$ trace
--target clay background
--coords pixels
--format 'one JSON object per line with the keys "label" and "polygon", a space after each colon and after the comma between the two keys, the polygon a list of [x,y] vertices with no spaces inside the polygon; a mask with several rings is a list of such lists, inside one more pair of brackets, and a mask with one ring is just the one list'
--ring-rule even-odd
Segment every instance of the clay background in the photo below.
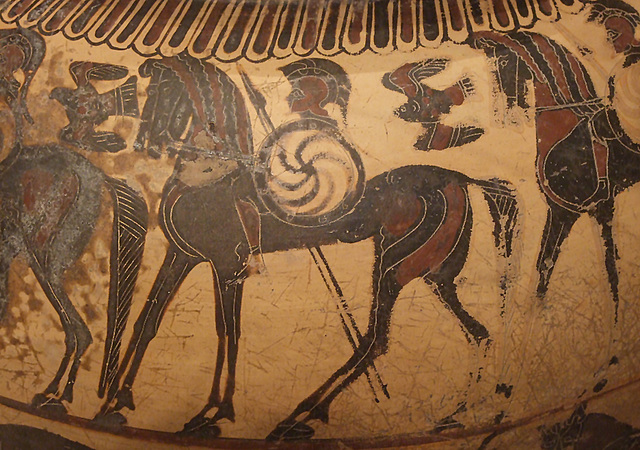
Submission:
{"label": "clay background", "polygon": [[[620,298],[619,321],[614,327],[614,311],[604,266],[604,249],[597,225],[586,214],[579,219],[564,245],[544,301],[534,296],[537,279],[535,264],[547,208],[535,177],[536,138],[533,117],[518,108],[506,112],[503,99],[495,95],[489,59],[481,52],[452,42],[433,49],[422,48],[410,53],[341,55],[331,58],[349,73],[352,89],[344,133],[360,151],[368,179],[391,168],[411,164],[427,164],[449,168],[482,180],[495,177],[510,181],[517,191],[520,213],[513,257],[507,263],[499,257],[492,241],[492,224],[485,200],[478,189],[470,188],[474,219],[469,258],[457,282],[460,301],[490,332],[492,341],[486,352],[469,343],[455,318],[423,282],[415,280],[403,289],[394,309],[389,352],[375,361],[392,397],[376,403],[363,376],[335,399],[329,424],[316,426],[316,438],[365,438],[426,432],[466,401],[467,411],[456,415],[467,431],[488,426],[503,410],[506,420],[515,421],[565,407],[558,422],[569,416],[574,404],[591,399],[595,385],[606,378],[605,392],[636,381],[640,372],[640,281],[638,277],[640,261],[640,187],[635,186],[617,197],[613,225],[619,251]],[[307,251],[298,250],[264,255],[267,270],[246,280],[235,401],[236,423],[222,423],[224,437],[261,439],[305,397],[352,354],[342,329],[334,299],[329,295]],[[151,344],[134,387],[136,410],[127,413],[128,426],[161,431],[179,431],[208,398],[216,348],[211,268],[203,263],[189,275],[168,310],[155,340]],[[58,367],[64,336],[57,317],[23,259],[11,266],[11,299],[7,317],[0,330],[0,395],[27,403],[44,388]],[[436,57],[451,59],[448,69],[427,81],[433,88],[446,88],[463,76],[470,76],[477,92],[445,118],[447,125],[470,124],[484,128],[485,134],[474,143],[441,151],[419,152],[412,146],[422,131],[420,125],[404,122],[392,113],[405,99],[381,85],[382,75],[405,63]],[[84,356],[76,384],[74,402],[67,406],[71,415],[92,419],[101,403],[96,394],[105,335],[111,221],[106,193],[102,217],[86,252],[67,276],[68,294],[88,323],[95,341]],[[125,343],[168,247],[156,218],[162,186],[172,172],[175,160],[165,155],[157,160],[131,150],[139,120],[119,117],[110,119],[98,129],[114,130],[127,139],[128,148],[117,154],[99,154],[76,149],[109,175],[122,178],[145,196],[150,212],[149,232]],[[53,86],[75,87],[67,69],[72,61],[106,62],[127,66],[132,76],[145,59],[131,51],[118,51],[56,36],[46,38],[48,53],[29,90],[28,105],[36,124],[25,129],[25,144],[53,142],[68,121],[60,104],[48,97]],[[586,13],[567,15],[558,23],[540,23],[533,28],[579,54],[579,46],[593,51],[582,58],[600,95],[605,96],[607,80],[620,62],[607,42],[604,27],[586,21]],[[323,248],[360,326],[365,328],[371,297],[372,241]],[[277,69],[298,57],[255,64],[239,61],[268,101],[267,110],[276,125],[294,119],[285,100],[291,87]],[[29,418],[2,407],[0,415],[4,423],[29,423],[100,448],[122,446],[121,439]],[[620,400],[599,403],[619,420],[639,427],[640,421],[625,409],[634,407],[640,397],[634,384]],[[503,438],[502,444],[540,440],[538,430],[529,428]],[[256,147],[266,136],[253,108],[249,106]],[[242,87],[236,65],[213,62]],[[10,137],[12,120],[8,109],[1,112],[2,132]],[[505,269],[509,280],[503,309],[499,283]],[[138,77],[139,105],[144,104],[147,79]],[[100,93],[118,86],[119,82],[95,82]],[[630,135],[638,137],[638,122],[623,124]],[[495,391],[500,383],[512,388],[508,397]],[[619,363],[608,364],[614,354]]]}

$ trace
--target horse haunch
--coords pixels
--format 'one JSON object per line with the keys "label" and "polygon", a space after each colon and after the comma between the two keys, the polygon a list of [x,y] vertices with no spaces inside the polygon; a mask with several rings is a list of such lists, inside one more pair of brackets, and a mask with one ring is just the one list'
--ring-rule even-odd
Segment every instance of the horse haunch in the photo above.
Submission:
{"label": "horse haunch", "polygon": [[[489,331],[466,311],[457,296],[455,280],[467,260],[473,218],[468,193],[469,185],[480,187],[487,201],[494,224],[494,236],[501,255],[510,256],[518,211],[515,195],[506,182],[473,180],[459,173],[431,166],[407,166],[384,173],[368,181],[363,197],[351,212],[335,222],[323,226],[309,227],[295,226],[282,221],[262,210],[262,252],[271,252],[302,248],[311,248],[330,243],[348,243],[374,238],[375,262],[372,268],[373,292],[369,323],[366,332],[356,332],[353,357],[295,411],[294,418],[308,411],[307,420],[326,417],[329,403],[347,385],[367,371],[375,358],[387,351],[389,326],[394,303],[402,287],[415,278],[423,278],[456,317],[470,342],[477,344],[489,338]],[[228,178],[226,182],[200,187],[189,187],[172,178],[166,185],[160,211],[162,226],[170,246],[146,305],[138,319],[118,377],[124,377],[119,393],[108,396],[101,414],[109,415],[125,407],[133,409],[132,386],[147,347],[155,335],[164,314],[188,273],[199,263],[207,261],[213,264],[218,338],[218,354],[210,399],[202,411],[185,426],[186,430],[209,426],[224,418],[233,420],[233,398],[239,335],[240,309],[245,263],[249,255],[248,244],[234,203],[239,190],[244,197],[256,197],[249,172]],[[221,387],[221,374],[225,364],[228,372],[225,389]],[[217,408],[216,414],[209,420],[204,415],[212,408]]]}
{"label": "horse haunch", "polygon": [[[102,206],[104,188],[109,187],[114,201],[114,227],[112,241],[109,318],[112,323],[118,322],[115,339],[112,335],[104,358],[110,373],[117,368],[119,341],[128,314],[146,233],[146,205],[138,194],[121,181],[110,178],[85,158],[65,148],[54,145],[23,147],[0,183],[0,196],[9,213],[2,216],[4,248],[1,253],[0,269],[3,270],[0,302],[4,307],[8,301],[7,272],[13,259],[20,253],[25,254],[34,273],[45,294],[58,314],[65,334],[65,353],[55,376],[44,392],[34,397],[33,405],[51,407],[58,411],[65,411],[62,400],[71,402],[73,398],[73,387],[82,356],[93,339],[85,322],[68,296],[64,284],[68,269],[73,266],[84,251],[93,234]],[[67,385],[59,396],[59,384],[67,371]],[[113,381],[101,382],[102,390]]]}

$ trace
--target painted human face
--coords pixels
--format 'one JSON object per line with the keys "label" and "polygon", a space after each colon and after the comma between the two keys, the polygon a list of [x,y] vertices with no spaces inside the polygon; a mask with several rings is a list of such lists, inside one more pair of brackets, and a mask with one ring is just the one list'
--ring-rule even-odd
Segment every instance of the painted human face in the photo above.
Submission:
{"label": "painted human face", "polygon": [[623,53],[632,47],[640,45],[640,41],[635,38],[635,31],[633,25],[625,19],[621,17],[614,16],[608,18],[603,22],[607,31],[607,36],[617,53]]}
{"label": "painted human face", "polygon": [[327,85],[321,78],[310,76],[308,77],[303,77],[293,82],[291,92],[287,98],[291,111],[295,113],[302,113],[309,112],[316,115],[323,116],[328,116],[328,112],[320,105],[328,97],[328,89]]}

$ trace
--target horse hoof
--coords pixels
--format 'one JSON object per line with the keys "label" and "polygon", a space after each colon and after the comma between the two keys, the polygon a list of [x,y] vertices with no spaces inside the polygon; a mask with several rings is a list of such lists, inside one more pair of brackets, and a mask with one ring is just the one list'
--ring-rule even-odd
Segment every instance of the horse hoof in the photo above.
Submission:
{"label": "horse hoof", "polygon": [[36,394],[32,400],[31,405],[40,410],[45,411],[52,414],[59,415],[67,415],[67,410],[60,400],[56,398],[50,397],[46,394],[39,393],[41,394]]}
{"label": "horse hoof", "polygon": [[125,425],[126,425],[127,421],[126,417],[119,412],[113,411],[103,414],[99,414],[94,417],[93,423],[97,424],[106,428],[120,428]]}
{"label": "horse hoof", "polygon": [[196,416],[184,425],[183,430],[176,434],[183,435],[194,436],[209,439],[217,438],[221,435],[221,430],[212,419],[207,418],[203,416]]}
{"label": "horse hoof", "polygon": [[281,423],[267,436],[266,440],[271,441],[275,441],[282,440],[286,441],[303,440],[311,439],[314,434],[314,429],[310,426],[301,422],[296,422],[292,423]]}
{"label": "horse hoof", "polygon": [[439,433],[445,431],[458,428],[464,428],[464,425],[458,421],[450,417],[449,417],[437,422],[437,423],[433,430],[435,433]]}
{"label": "horse hoof", "polygon": [[116,400],[117,400],[115,409],[119,410],[123,408],[127,408],[131,410],[135,410],[135,404],[134,404],[132,391],[129,389],[121,389],[116,395]]}

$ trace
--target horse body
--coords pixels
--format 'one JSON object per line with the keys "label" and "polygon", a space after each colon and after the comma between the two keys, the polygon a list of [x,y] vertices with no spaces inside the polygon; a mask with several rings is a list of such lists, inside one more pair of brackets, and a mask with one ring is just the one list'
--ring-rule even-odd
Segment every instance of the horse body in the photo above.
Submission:
{"label": "horse body", "polygon": [[[544,111],[538,115],[538,134],[542,140],[548,140],[548,134],[566,133],[549,150],[543,161],[539,162],[540,169],[544,174],[544,179],[539,179],[549,207],[541,245],[536,267],[540,276],[537,288],[538,297],[543,297],[547,292],[550,279],[563,243],[578,218],[585,212],[594,217],[600,227],[605,249],[605,267],[608,277],[614,308],[614,315],[617,322],[619,302],[617,259],[612,223],[616,195],[640,181],[640,146],[626,135],[611,110],[604,106],[598,114],[609,116],[607,127],[610,135],[605,138],[606,143],[597,142],[592,127],[599,126],[590,124],[588,119],[581,118],[570,110]],[[608,198],[592,198],[598,187],[596,163],[593,146],[606,145],[608,150],[607,172],[610,185]],[[545,100],[536,92],[536,106]],[[536,86],[536,91],[546,92],[540,86]],[[556,125],[555,129],[548,125],[552,123]]]}
{"label": "horse body", "polygon": [[8,301],[8,269],[15,256],[21,253],[27,255],[30,267],[59,316],[65,333],[65,354],[56,375],[45,391],[34,398],[34,404],[55,404],[55,400],[48,397],[57,393],[60,381],[67,370],[71,357],[75,356],[66,387],[60,399],[71,401],[73,385],[82,354],[92,341],[88,327],[68,298],[63,285],[65,271],[73,265],[90,239],[94,225],[100,211],[100,201],[104,176],[86,160],[57,146],[23,148],[24,155],[3,171],[0,191],[3,207],[3,241],[2,258],[0,262],[2,278],[0,300],[4,309]]}
{"label": "horse body", "polygon": [[[617,114],[604,98],[598,97],[588,72],[579,59],[566,48],[549,38],[532,32],[503,33],[479,32],[469,43],[498,60],[497,77],[505,83],[499,87],[513,103],[526,109],[526,80],[532,80],[534,93],[537,142],[536,172],[540,188],[546,199],[548,208],[546,221],[536,267],[539,274],[537,294],[541,299],[545,296],[562,244],[581,215],[587,213],[594,217],[600,226],[605,248],[605,263],[615,308],[616,321],[619,300],[616,254],[611,222],[613,216],[615,195],[640,181],[640,144],[633,142],[621,127]],[[601,189],[600,180],[606,174],[609,184],[608,193]],[[516,77],[502,76],[515,73]]]}
{"label": "horse body", "polygon": [[[73,387],[82,356],[93,340],[85,322],[67,295],[64,285],[65,274],[81,255],[93,234],[95,224],[101,211],[103,190],[106,186],[112,195],[116,209],[124,203],[133,208],[132,213],[139,218],[134,219],[144,225],[146,209],[136,193],[122,182],[109,177],[79,154],[57,145],[46,145],[26,147],[17,144],[9,155],[1,164],[0,198],[4,207],[0,220],[3,245],[0,255],[0,305],[3,313],[9,300],[8,277],[10,265],[16,256],[23,254],[47,297],[59,316],[65,335],[65,353],[55,376],[42,394],[37,394],[33,400],[34,405],[52,407],[63,412],[62,400],[71,402],[73,398]],[[109,307],[116,309],[115,301],[123,299],[123,290],[132,289],[138,267],[134,261],[139,258],[142,247],[133,246],[133,259],[121,255],[119,251],[130,244],[123,245],[129,237],[123,227],[129,213],[116,211],[113,247],[117,254],[112,257],[111,285],[114,295]],[[60,381],[68,371],[67,382],[61,396],[57,397]],[[134,230],[138,244],[144,241],[145,229]],[[132,272],[126,272],[121,265],[134,262]],[[117,364],[118,355],[112,354],[110,365]],[[105,358],[105,364],[113,350],[108,348]],[[118,338],[109,342],[118,346]],[[108,315],[115,321],[115,312]],[[132,275],[133,279],[124,281]]]}
{"label": "horse body", "polygon": [[[392,308],[401,288],[414,279],[421,278],[431,286],[448,309],[454,313],[470,341],[478,345],[490,336],[487,329],[466,312],[458,298],[454,281],[463,267],[467,257],[472,224],[472,213],[467,187],[474,184],[482,189],[494,220],[496,240],[503,255],[508,256],[517,210],[513,193],[503,182],[473,180],[459,173],[431,166],[405,166],[379,175],[368,181],[362,198],[352,211],[336,221],[322,226],[302,227],[281,221],[265,209],[261,211],[262,251],[266,253],[344,242],[349,243],[373,238],[376,261],[373,268],[373,298],[368,327],[355,345],[354,356],[332,376],[320,394],[315,394],[303,402],[295,415],[285,421],[275,434],[313,433],[303,422],[316,418],[325,419],[329,404],[342,389],[370,367],[376,357],[386,352]],[[144,308],[134,327],[134,331],[118,375],[124,377],[115,407],[106,402],[100,414],[107,416],[125,407],[134,409],[132,387],[146,348],[156,334],[163,315],[188,273],[199,263],[208,262],[213,266],[218,349],[212,389],[207,405],[184,427],[188,432],[204,428],[218,430],[215,424],[222,419],[235,420],[233,404],[242,294],[245,278],[244,269],[249,253],[248,244],[233,201],[237,195],[258,199],[250,172],[242,171],[231,175],[223,182],[192,188],[173,178],[166,184],[160,211],[160,224],[170,243],[166,256]],[[222,374],[225,363],[227,368],[226,384],[222,390]],[[213,407],[218,409],[212,418],[204,417]],[[303,409],[308,415],[301,419],[297,418]]]}
{"label": "horse body", "polygon": [[[141,258],[146,232],[147,211],[145,201],[124,182],[107,176],[84,157],[68,149],[55,144],[28,146],[22,144],[23,120],[33,121],[26,108],[27,90],[44,57],[46,43],[36,32],[20,28],[0,32],[0,53],[9,52],[14,58],[2,58],[5,77],[0,80],[0,96],[11,109],[14,121],[14,134],[12,147],[0,165],[0,236],[3,245],[0,249],[0,314],[5,313],[9,298],[9,270],[14,259],[21,254],[25,256],[39,284],[59,316],[65,335],[65,352],[56,374],[43,393],[35,395],[32,402],[37,407],[46,407],[58,412],[67,411],[61,401],[73,401],[73,388],[82,356],[92,341],[90,330],[67,295],[64,284],[65,274],[81,255],[90,239],[101,210],[103,188],[107,188],[112,197],[114,209],[108,314],[108,332],[99,391],[101,397],[107,388],[111,388],[118,366],[120,341],[127,319]],[[68,381],[60,395],[59,384],[66,373]],[[19,69],[25,80],[20,84],[13,76]]]}
{"label": "horse body", "polygon": [[[363,197],[352,211],[336,222],[312,227],[295,226],[278,219],[262,207],[261,224],[263,235],[261,247],[265,253],[344,242],[355,242],[372,237],[383,226],[402,228],[402,220],[412,223],[418,213],[418,198],[423,198],[432,209],[434,200],[430,197],[435,192],[443,191],[448,185],[465,187],[473,181],[461,174],[432,166],[408,166],[387,172],[372,179],[367,184]],[[184,192],[176,196],[167,195],[161,207],[162,225],[165,232],[186,254],[199,255],[204,259],[215,261],[228,249],[241,254],[233,257],[239,261],[247,250],[241,223],[232,200],[240,192],[251,189],[255,192],[247,196],[258,201],[249,172],[244,172],[230,182],[196,188],[185,187]],[[165,189],[165,193],[180,189],[175,182],[170,182]],[[203,204],[210,205],[216,204],[216,208],[202,208]],[[181,242],[188,242],[191,249],[186,249]],[[396,207],[393,211],[388,210],[390,206]],[[398,190],[393,189],[397,182]],[[206,226],[207,232],[201,232]]]}

